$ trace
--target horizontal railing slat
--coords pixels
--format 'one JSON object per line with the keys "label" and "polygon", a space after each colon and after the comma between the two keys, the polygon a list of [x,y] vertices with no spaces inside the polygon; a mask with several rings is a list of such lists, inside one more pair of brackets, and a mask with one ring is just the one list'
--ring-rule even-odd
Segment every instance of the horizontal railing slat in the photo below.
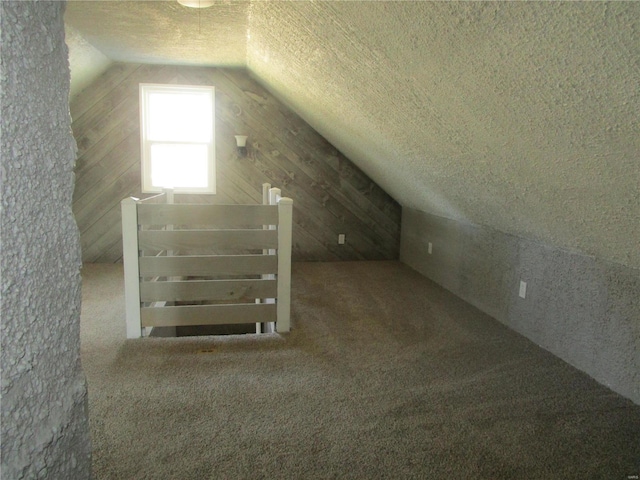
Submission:
{"label": "horizontal railing slat", "polygon": [[198,204],[138,204],[138,225],[194,225],[243,226],[253,226],[278,224],[278,213],[277,206],[269,205],[220,205]]}
{"label": "horizontal railing slat", "polygon": [[221,249],[254,249],[277,248],[278,239],[276,230],[179,230],[169,231],[141,230],[139,234],[139,249],[171,250],[188,250],[212,248]]}
{"label": "horizontal railing slat", "polygon": [[215,325],[272,322],[276,320],[276,304],[244,304],[242,305],[211,305],[183,306],[141,309],[141,327],[170,326]]}
{"label": "horizontal railing slat", "polygon": [[277,296],[277,282],[273,280],[208,280],[204,281],[176,281],[154,282],[141,282],[140,287],[141,302],[168,301],[236,300],[263,298],[272,298]]}
{"label": "horizontal railing slat", "polygon": [[140,277],[185,276],[243,275],[258,275],[272,273],[277,273],[278,264],[277,255],[226,255],[212,256],[195,255],[191,256],[155,257],[139,257]]}

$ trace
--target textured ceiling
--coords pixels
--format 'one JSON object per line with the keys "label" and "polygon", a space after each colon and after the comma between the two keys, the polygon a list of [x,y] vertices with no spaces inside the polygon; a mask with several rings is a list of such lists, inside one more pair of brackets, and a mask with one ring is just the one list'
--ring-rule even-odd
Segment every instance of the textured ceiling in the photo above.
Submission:
{"label": "textured ceiling", "polygon": [[172,2],[69,2],[66,19],[90,42],[112,60],[217,65],[246,65],[250,72],[370,175],[404,206],[537,239],[640,268],[640,37],[640,3],[627,2],[252,2],[223,2],[207,10],[188,10]]}
{"label": "textured ceiling", "polygon": [[79,31],[95,47],[114,61],[149,63],[169,63],[232,66],[246,66],[246,41],[249,3],[240,1],[219,1],[214,7],[199,9],[185,7],[174,1],[132,1],[128,0],[86,1],[70,0],[67,5],[65,21]]}

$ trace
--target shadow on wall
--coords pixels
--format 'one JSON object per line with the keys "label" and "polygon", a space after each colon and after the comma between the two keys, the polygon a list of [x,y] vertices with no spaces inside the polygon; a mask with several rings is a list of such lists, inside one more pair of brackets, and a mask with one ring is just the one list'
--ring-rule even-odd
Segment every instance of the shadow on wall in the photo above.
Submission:
{"label": "shadow on wall", "polygon": [[[403,209],[400,260],[470,303],[620,394],[640,404],[640,333],[638,321],[640,317],[640,275],[637,270],[577,253],[535,242],[486,227],[467,224],[407,208]],[[521,282],[526,282],[526,287],[521,289]]]}

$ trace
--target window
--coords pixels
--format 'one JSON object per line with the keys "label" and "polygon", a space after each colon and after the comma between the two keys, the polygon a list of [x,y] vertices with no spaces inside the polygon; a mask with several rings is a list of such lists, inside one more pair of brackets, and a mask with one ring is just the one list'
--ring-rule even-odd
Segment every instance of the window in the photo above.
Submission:
{"label": "window", "polygon": [[146,193],[159,192],[164,188],[173,188],[176,193],[215,193],[215,94],[214,87],[206,86],[187,86],[140,84],[142,191]]}

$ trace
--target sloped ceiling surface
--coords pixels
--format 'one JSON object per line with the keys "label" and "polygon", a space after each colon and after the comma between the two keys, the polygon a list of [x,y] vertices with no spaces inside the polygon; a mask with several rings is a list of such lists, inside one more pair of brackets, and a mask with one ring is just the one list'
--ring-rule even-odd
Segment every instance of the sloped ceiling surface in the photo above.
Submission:
{"label": "sloped ceiling surface", "polygon": [[[505,232],[525,236],[640,268],[640,129],[638,119],[640,108],[640,3],[596,2],[257,2],[224,2],[201,12],[199,33],[228,28],[229,40],[194,41],[180,56],[174,52],[178,31],[187,44],[187,34],[179,19],[188,14],[171,2],[144,2],[136,8],[161,10],[172,18],[164,20],[164,34],[148,26],[154,17],[148,14],[145,41],[130,18],[117,20],[117,37],[130,40],[116,42],[106,24],[110,2],[70,2],[67,19],[95,46],[114,60],[156,62],[213,64],[233,61],[247,66],[253,75],[356,163],[403,205],[451,218],[490,226]],[[86,19],[79,21],[75,4],[100,4],[99,17],[89,12],[96,5],[84,5]],[[164,48],[159,37],[165,35],[172,38]],[[213,23],[201,22],[206,11]],[[92,26],[101,17],[104,27]]]}
{"label": "sloped ceiling surface", "polygon": [[70,98],[75,97],[80,91],[88,86],[100,76],[113,63],[110,59],[91,44],[74,28],[69,25],[65,25],[65,34],[66,42],[74,47],[69,49],[69,66],[72,77],[71,81]]}

